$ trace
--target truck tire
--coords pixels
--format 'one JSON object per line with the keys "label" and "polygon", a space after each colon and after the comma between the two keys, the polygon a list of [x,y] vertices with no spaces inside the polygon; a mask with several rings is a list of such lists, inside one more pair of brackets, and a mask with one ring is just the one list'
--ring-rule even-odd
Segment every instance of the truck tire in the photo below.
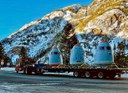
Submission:
{"label": "truck tire", "polygon": [[30,68],[28,67],[24,69],[24,73],[28,75],[31,75],[32,73]]}
{"label": "truck tire", "polygon": [[97,76],[98,76],[99,79],[103,79],[105,76],[106,75],[102,72],[98,72]]}
{"label": "truck tire", "polygon": [[85,77],[87,78],[91,78],[91,73],[87,71],[85,73]]}
{"label": "truck tire", "polygon": [[40,75],[38,68],[37,70],[36,68],[35,73],[36,75]]}
{"label": "truck tire", "polygon": [[35,74],[40,75],[42,75],[43,71],[42,73],[41,69],[35,69]]}
{"label": "truck tire", "polygon": [[73,75],[75,77],[79,77],[79,73],[78,72],[74,72]]}

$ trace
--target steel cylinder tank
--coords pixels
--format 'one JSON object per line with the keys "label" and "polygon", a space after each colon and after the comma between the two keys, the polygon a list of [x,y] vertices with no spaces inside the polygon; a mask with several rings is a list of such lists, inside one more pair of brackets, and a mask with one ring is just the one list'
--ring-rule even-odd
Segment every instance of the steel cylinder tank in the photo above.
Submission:
{"label": "steel cylinder tank", "polygon": [[84,52],[82,46],[79,45],[81,44],[78,44],[74,45],[75,46],[71,49],[70,58],[70,64],[73,65],[83,64],[84,62]]}
{"label": "steel cylinder tank", "polygon": [[61,64],[62,60],[59,50],[56,46],[54,46],[50,53],[49,58],[49,64]]}
{"label": "steel cylinder tank", "polygon": [[114,59],[112,50],[110,44],[109,45],[108,40],[104,39],[102,39],[97,48],[94,56],[94,65],[104,66],[102,65],[106,66],[112,64],[113,61],[114,63]]}

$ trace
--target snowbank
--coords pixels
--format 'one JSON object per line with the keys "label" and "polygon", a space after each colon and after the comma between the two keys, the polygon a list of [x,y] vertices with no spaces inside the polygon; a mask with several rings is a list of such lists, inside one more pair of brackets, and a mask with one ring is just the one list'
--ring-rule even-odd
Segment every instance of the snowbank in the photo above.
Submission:
{"label": "snowbank", "polygon": [[54,73],[50,72],[47,72],[43,74],[57,75],[62,75],[73,76],[73,72],[68,72],[70,73],[66,72],[58,73],[59,72]]}
{"label": "snowbank", "polygon": [[123,74],[122,73],[121,78],[128,78],[128,74]]}
{"label": "snowbank", "polygon": [[8,71],[15,71],[15,68],[5,67],[3,68],[1,68],[1,70]]}

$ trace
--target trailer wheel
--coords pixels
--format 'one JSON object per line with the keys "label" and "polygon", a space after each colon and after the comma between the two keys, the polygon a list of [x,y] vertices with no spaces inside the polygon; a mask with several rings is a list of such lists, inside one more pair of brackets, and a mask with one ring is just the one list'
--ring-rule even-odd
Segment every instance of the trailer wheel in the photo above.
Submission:
{"label": "trailer wheel", "polygon": [[35,69],[35,74],[37,75],[41,75],[42,74],[41,69]]}
{"label": "trailer wheel", "polygon": [[86,73],[85,71],[85,76],[86,78],[90,78],[91,77],[91,73],[87,71]]}
{"label": "trailer wheel", "polygon": [[79,77],[79,73],[78,72],[74,72],[73,75],[73,76],[78,77]]}
{"label": "trailer wheel", "polygon": [[99,72],[97,76],[98,76],[99,79],[103,79],[105,76],[103,72]]}

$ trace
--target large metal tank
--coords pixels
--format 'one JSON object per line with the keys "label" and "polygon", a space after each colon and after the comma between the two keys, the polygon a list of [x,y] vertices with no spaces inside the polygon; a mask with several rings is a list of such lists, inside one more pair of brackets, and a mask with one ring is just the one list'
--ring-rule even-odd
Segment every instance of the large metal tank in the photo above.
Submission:
{"label": "large metal tank", "polygon": [[108,44],[108,40],[104,39],[102,39],[97,48],[94,56],[94,65],[105,66],[112,64],[113,61],[114,63],[114,59],[112,49],[109,43]]}
{"label": "large metal tank", "polygon": [[78,44],[74,45],[75,46],[71,49],[70,58],[70,64],[73,65],[83,64],[84,62],[84,52],[82,46],[79,45],[81,44]]}
{"label": "large metal tank", "polygon": [[62,63],[62,59],[58,48],[55,46],[54,46],[50,53],[49,58],[49,64],[61,64]]}

